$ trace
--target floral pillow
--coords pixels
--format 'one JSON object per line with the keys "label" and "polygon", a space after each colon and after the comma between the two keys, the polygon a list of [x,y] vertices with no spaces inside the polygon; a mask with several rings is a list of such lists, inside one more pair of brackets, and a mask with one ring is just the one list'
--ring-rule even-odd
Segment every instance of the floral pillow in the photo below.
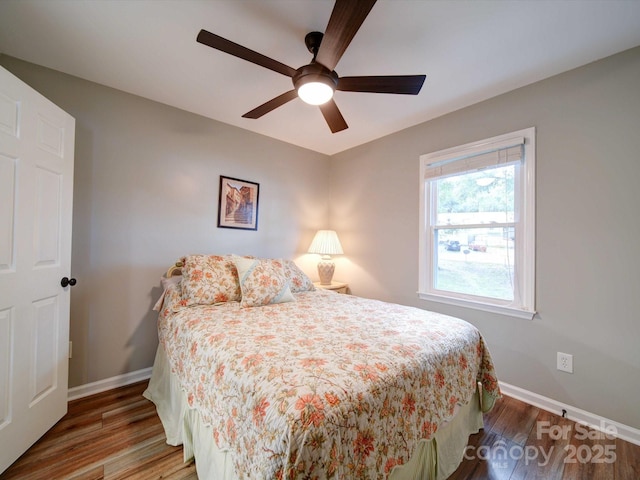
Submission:
{"label": "floral pillow", "polygon": [[241,302],[241,306],[246,307],[262,306],[264,305],[287,302],[295,300],[292,294],[289,286],[289,282],[285,274],[282,261],[274,259],[256,259],[233,256],[237,270],[242,294]]}
{"label": "floral pillow", "polygon": [[[156,303],[153,308],[154,311],[160,311],[163,307],[163,303],[164,303],[167,292],[170,287],[179,285],[182,279],[181,275],[177,275],[168,278],[166,277],[162,277],[160,278],[163,289],[163,291],[160,297]],[[178,287],[178,289],[181,294],[181,287]]]}
{"label": "floral pillow", "polygon": [[291,260],[283,260],[283,266],[286,278],[289,280],[291,292],[296,293],[315,290],[313,283],[309,277]]}
{"label": "floral pillow", "polygon": [[159,307],[158,311],[160,312],[160,315],[167,316],[172,313],[176,312],[185,307],[185,302],[182,297],[181,289],[180,285],[174,285],[169,285],[164,295],[162,303]]}
{"label": "floral pillow", "polygon": [[241,293],[236,267],[232,257],[228,255],[221,256],[217,255],[191,255],[182,258],[183,265],[182,270],[182,294],[185,306],[198,305],[209,305],[232,301],[240,301]]}

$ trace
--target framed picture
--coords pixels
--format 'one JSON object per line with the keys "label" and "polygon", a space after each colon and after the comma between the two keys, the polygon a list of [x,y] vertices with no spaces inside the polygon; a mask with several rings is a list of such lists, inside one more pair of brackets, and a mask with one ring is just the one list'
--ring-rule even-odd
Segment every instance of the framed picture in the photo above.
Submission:
{"label": "framed picture", "polygon": [[258,222],[258,214],[259,184],[252,182],[224,176],[220,176],[219,200],[218,213],[218,227],[223,228],[229,228],[249,230],[257,230]]}

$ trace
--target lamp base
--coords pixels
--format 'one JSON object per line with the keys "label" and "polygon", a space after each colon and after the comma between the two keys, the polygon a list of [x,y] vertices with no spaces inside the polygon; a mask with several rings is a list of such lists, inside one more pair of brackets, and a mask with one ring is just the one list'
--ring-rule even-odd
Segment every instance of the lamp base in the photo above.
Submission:
{"label": "lamp base", "polygon": [[318,272],[321,285],[330,285],[335,271],[335,266],[334,262],[330,260],[322,259],[318,264],[317,269],[318,267]]}

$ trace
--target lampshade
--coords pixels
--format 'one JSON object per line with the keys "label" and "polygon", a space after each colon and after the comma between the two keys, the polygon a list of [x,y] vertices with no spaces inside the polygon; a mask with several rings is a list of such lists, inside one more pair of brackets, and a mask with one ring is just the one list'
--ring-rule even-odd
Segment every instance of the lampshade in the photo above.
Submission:
{"label": "lampshade", "polygon": [[308,253],[314,253],[324,255],[344,254],[343,250],[337,234],[334,230],[319,230],[316,234],[309,248]]}

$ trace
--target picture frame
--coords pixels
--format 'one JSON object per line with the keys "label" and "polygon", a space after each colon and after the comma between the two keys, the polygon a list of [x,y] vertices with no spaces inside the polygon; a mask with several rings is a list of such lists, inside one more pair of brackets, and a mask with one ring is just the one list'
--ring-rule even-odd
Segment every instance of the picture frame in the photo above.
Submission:
{"label": "picture frame", "polygon": [[220,228],[227,228],[257,231],[258,225],[259,184],[254,182],[221,175],[220,177],[218,211],[218,221],[217,226]]}

